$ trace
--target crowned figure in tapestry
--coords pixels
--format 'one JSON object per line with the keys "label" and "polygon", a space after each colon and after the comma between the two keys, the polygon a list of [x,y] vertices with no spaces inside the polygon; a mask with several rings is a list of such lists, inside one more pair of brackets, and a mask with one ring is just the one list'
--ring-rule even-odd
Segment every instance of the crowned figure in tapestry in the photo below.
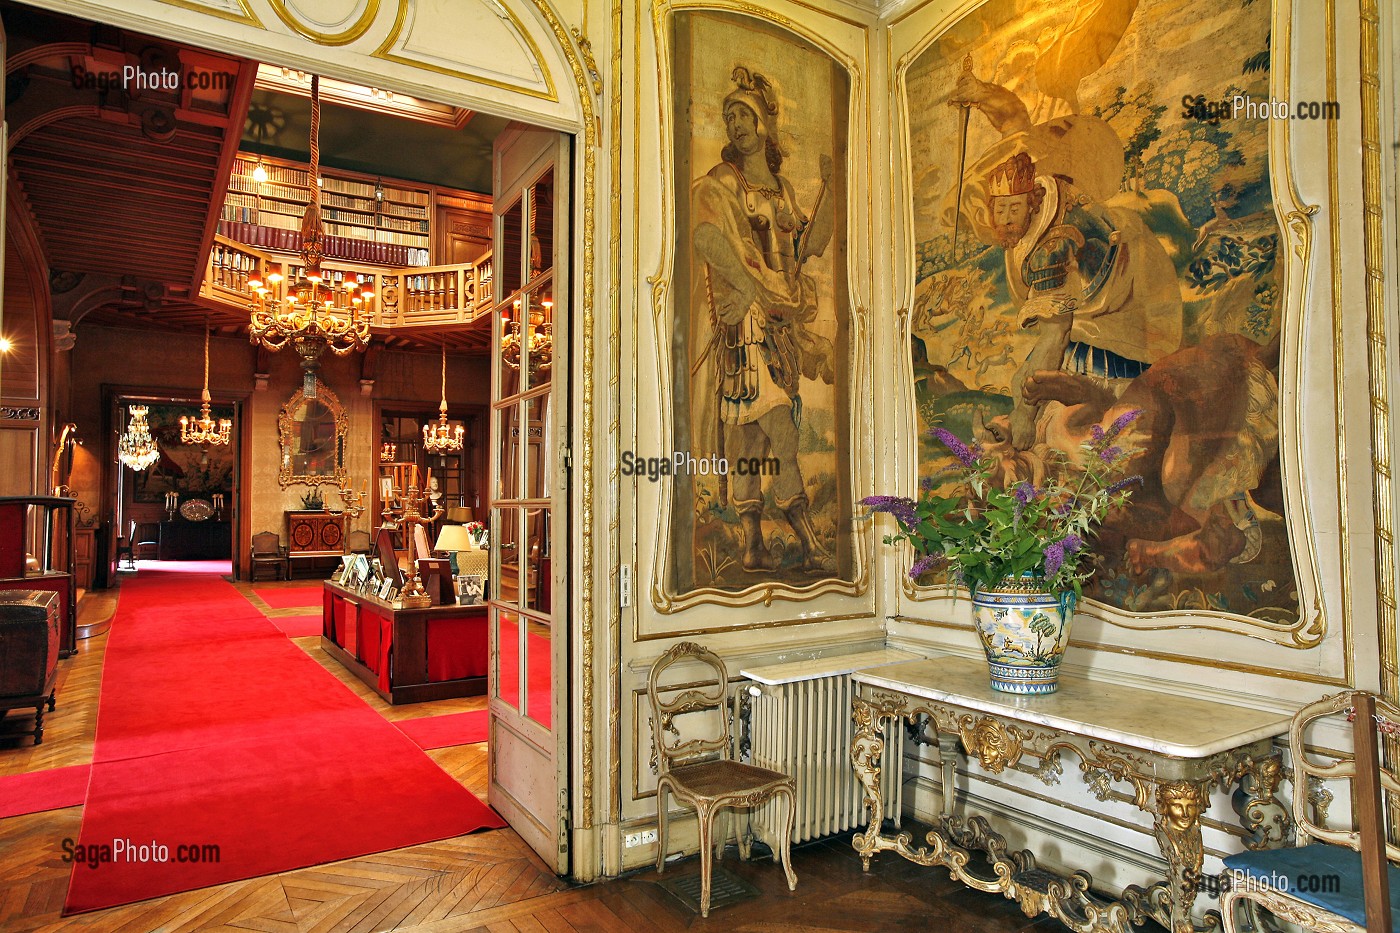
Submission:
{"label": "crowned figure in tapestry", "polygon": [[832,58],[794,35],[754,19],[730,14],[682,12],[674,16],[677,240],[673,359],[674,490],[671,502],[670,585],[677,594],[702,589],[733,592],[776,582],[802,588],[826,578],[850,579],[849,361],[845,234],[845,152],[849,89],[847,75]]}
{"label": "crowned figure in tapestry", "polygon": [[1104,526],[1096,546],[1100,567],[1085,595],[1129,612],[1213,610],[1291,625],[1299,611],[1279,466],[1280,232],[1270,189],[1267,121],[1236,113],[1235,101],[1269,100],[1270,8],[1253,0],[1216,0],[1207,7],[1170,0],[990,0],[949,29],[912,62],[907,73],[917,266],[911,328],[921,476],[936,475],[948,454],[927,432],[944,426],[997,459],[1002,482],[1040,484],[1049,471],[1073,471],[1084,441],[1119,429],[1142,482],[1128,506]]}

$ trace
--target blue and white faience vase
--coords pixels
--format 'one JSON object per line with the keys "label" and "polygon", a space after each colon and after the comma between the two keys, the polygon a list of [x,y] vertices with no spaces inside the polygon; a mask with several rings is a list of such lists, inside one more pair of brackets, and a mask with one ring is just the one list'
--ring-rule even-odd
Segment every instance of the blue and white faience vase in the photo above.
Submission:
{"label": "blue and white faience vase", "polygon": [[1043,578],[1026,576],[1021,578],[1007,577],[997,586],[978,590],[972,599],[974,620],[989,664],[992,689],[1002,692],[1033,695],[1053,693],[1057,690],[1059,669],[1067,645],[1076,597],[1073,591],[1053,592],[1045,590]]}

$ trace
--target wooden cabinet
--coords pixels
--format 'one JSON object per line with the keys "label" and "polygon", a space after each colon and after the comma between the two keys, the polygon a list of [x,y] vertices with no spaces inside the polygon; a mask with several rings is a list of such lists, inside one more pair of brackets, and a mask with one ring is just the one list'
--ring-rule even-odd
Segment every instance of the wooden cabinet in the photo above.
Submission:
{"label": "wooden cabinet", "polygon": [[0,590],[42,590],[58,594],[60,630],[59,649],[61,658],[71,656],[76,650],[76,598],[74,524],[74,499],[36,496],[0,497]]}
{"label": "wooden cabinet", "polygon": [[489,661],[485,606],[445,606],[401,610],[371,596],[363,596],[329,581],[324,583],[322,648],[392,705],[485,694]]}
{"label": "wooden cabinet", "polygon": [[289,557],[311,557],[340,556],[343,552],[344,530],[344,514],[321,511],[287,511],[286,515]]}

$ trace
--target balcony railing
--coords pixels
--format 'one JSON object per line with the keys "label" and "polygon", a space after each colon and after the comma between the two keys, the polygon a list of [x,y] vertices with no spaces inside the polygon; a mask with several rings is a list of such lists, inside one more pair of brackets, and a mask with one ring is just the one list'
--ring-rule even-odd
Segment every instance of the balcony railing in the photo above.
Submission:
{"label": "balcony railing", "polygon": [[[389,329],[427,327],[472,323],[488,313],[492,302],[491,257],[489,253],[472,263],[395,268],[330,260],[322,261],[322,286],[330,288],[339,305],[347,305],[353,282],[370,288],[375,295],[365,303],[373,327]],[[298,263],[216,235],[200,293],[201,298],[239,307],[248,307],[255,296],[248,282],[280,270],[283,281],[273,288],[271,297],[283,299],[288,283],[300,279],[301,267]]]}

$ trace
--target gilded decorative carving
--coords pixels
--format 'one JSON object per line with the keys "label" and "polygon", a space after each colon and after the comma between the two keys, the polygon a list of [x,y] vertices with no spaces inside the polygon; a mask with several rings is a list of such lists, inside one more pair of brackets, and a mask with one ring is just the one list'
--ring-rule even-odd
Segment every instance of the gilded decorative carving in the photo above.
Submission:
{"label": "gilded decorative carving", "polygon": [[[365,34],[379,14],[381,0],[365,0],[363,9],[355,20],[339,32],[328,32],[318,28],[288,6],[286,0],[266,0],[283,23],[300,35],[319,45],[335,47],[350,44]],[[409,4],[409,0],[398,0],[400,17]]]}
{"label": "gilded decorative carving", "polygon": [[1330,806],[1335,797],[1321,779],[1315,776],[1309,775],[1306,780],[1307,792],[1306,799],[1314,807],[1314,820],[1319,826],[1326,827]]}
{"label": "gilded decorative carving", "polygon": [[1220,912],[1223,917],[1223,926],[1225,933],[1236,933],[1240,928],[1236,925],[1235,912],[1241,902],[1258,904],[1276,917],[1317,933],[1365,933],[1365,928],[1282,893],[1271,889],[1261,890],[1252,889],[1231,889],[1222,896]]}
{"label": "gilded decorative carving", "polygon": [[594,96],[601,96],[603,89],[603,85],[592,50],[591,41],[582,33],[578,27],[571,27],[570,32],[573,37],[578,48],[583,57],[587,70],[591,78]]}
{"label": "gilded decorative carving", "polygon": [[966,713],[958,719],[958,730],[965,749],[978,760],[984,768],[993,773],[1000,773],[1008,766],[1015,766],[1022,756],[1023,748],[1017,733],[1021,731],[1014,726],[1008,727],[988,716],[976,717]]}
{"label": "gilded decorative carving", "polygon": [[38,422],[40,418],[41,410],[36,407],[24,407],[0,406],[0,420],[33,421]]}
{"label": "gilded decorative carving", "polygon": [[1043,756],[1038,767],[1032,771],[1032,775],[1048,786],[1059,784],[1063,771],[1060,751],[1055,751]]}
{"label": "gilded decorative carving", "polygon": [[1281,846],[1289,840],[1293,826],[1291,817],[1275,796],[1283,780],[1282,756],[1276,755],[1259,760],[1247,757],[1239,764],[1236,774],[1239,783],[1232,796],[1232,807],[1238,815],[1241,825],[1249,832],[1244,842],[1247,848],[1254,850]]}

